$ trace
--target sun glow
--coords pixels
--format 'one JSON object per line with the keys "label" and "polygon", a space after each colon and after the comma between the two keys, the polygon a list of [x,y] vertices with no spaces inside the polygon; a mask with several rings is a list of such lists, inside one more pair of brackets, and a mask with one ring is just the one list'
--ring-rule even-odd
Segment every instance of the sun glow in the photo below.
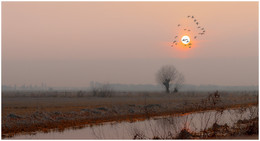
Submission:
{"label": "sun glow", "polygon": [[[177,33],[178,34],[174,34],[177,35],[173,37],[175,42],[173,42],[169,43],[173,50],[174,49],[177,53],[178,51],[178,56],[182,54],[186,56],[187,57],[186,55],[189,55],[186,53],[198,47],[198,42],[199,44],[200,40],[198,40],[196,33],[192,32],[194,31],[190,31],[179,29],[177,31],[173,31]],[[178,36],[177,37],[177,38],[174,37]],[[185,39],[187,40],[182,40]]]}
{"label": "sun glow", "polygon": [[195,45],[197,41],[193,39],[196,39],[193,37],[195,37],[193,32],[191,31],[178,30],[177,33],[178,33],[177,35],[179,38],[180,39],[176,42],[179,44],[175,45],[175,46],[180,49],[183,50],[189,50],[197,46],[195,46]]}

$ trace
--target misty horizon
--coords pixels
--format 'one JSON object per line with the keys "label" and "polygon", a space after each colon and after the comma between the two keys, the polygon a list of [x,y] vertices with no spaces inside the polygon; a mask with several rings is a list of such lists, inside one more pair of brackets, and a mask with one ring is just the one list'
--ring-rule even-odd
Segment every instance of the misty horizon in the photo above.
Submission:
{"label": "misty horizon", "polygon": [[[164,91],[164,89],[162,85],[158,84],[119,84],[104,82],[91,82],[90,81],[90,85],[83,87],[53,87],[46,85],[48,84],[43,83],[40,85],[20,85],[22,86],[14,85],[2,85],[2,90],[5,91],[58,91],[72,91],[91,91],[94,87],[92,86],[98,87],[102,86],[103,85],[108,85],[113,91],[118,92],[159,92]],[[231,86],[211,85],[201,85],[183,84],[182,89],[181,87],[180,91],[258,91],[258,86],[254,85],[248,86]],[[93,86],[91,84],[95,84]]]}

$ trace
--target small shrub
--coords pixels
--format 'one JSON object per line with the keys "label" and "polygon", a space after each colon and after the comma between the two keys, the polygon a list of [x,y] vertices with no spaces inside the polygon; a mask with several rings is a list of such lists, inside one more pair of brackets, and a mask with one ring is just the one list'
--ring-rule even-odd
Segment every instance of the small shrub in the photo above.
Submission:
{"label": "small shrub", "polygon": [[258,134],[258,120],[257,122],[253,122],[253,124],[249,125],[246,132],[247,135],[251,135]]}
{"label": "small shrub", "polygon": [[188,131],[186,129],[182,129],[178,136],[177,135],[177,139],[191,139],[192,138],[192,134]]}

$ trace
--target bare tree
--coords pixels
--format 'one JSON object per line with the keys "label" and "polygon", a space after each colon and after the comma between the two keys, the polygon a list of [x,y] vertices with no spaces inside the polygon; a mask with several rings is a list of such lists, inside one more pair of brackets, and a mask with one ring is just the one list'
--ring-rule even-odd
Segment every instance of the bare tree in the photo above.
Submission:
{"label": "bare tree", "polygon": [[177,76],[175,77],[177,77],[175,82],[174,85],[174,92],[178,92],[181,87],[182,87],[184,82],[185,82],[185,79],[183,74],[179,72],[178,74],[177,72]]}
{"label": "bare tree", "polygon": [[178,72],[176,68],[173,66],[167,65],[165,66],[164,66],[157,72],[156,77],[157,82],[165,87],[167,93],[171,92],[170,91],[170,88],[172,83],[175,82],[175,85],[176,89],[180,88],[180,87],[184,81],[184,76]]}

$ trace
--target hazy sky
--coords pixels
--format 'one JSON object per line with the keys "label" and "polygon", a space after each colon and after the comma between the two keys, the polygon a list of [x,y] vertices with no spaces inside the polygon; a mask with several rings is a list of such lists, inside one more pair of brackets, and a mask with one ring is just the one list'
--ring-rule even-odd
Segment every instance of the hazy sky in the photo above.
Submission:
{"label": "hazy sky", "polygon": [[[130,84],[155,84],[155,74],[162,65],[173,65],[184,74],[187,84],[242,85],[258,85],[258,2],[2,2],[2,84],[6,85],[39,84],[43,82],[50,86],[62,86],[77,87],[88,86],[90,81]],[[183,34],[177,31],[177,23],[185,24],[187,15],[194,15],[206,30],[205,36],[199,37],[191,49],[182,49],[178,47],[171,48],[169,43],[173,41],[173,37],[177,34]]]}

